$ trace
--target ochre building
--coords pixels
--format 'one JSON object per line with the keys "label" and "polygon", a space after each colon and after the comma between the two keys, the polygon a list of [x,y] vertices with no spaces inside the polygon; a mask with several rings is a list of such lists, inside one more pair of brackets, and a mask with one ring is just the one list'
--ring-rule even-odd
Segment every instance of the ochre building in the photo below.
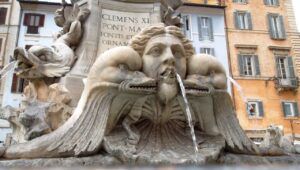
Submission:
{"label": "ochre building", "polygon": [[299,83],[299,57],[299,46],[296,47],[299,36],[295,35],[295,20],[291,10],[291,0],[226,0],[226,19],[228,43],[231,71],[233,79],[241,86],[234,86],[232,94],[240,123],[252,138],[261,138],[265,129],[272,124],[283,127],[285,135],[292,134],[296,139],[300,134],[300,125],[299,114],[300,96],[298,91]]}

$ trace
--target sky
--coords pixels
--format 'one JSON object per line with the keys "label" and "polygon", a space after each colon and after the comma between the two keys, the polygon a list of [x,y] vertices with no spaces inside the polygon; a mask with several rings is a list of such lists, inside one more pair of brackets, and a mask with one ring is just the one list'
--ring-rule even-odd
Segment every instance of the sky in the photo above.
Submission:
{"label": "sky", "polygon": [[300,0],[292,0],[293,5],[296,19],[297,26],[299,33],[300,31]]}

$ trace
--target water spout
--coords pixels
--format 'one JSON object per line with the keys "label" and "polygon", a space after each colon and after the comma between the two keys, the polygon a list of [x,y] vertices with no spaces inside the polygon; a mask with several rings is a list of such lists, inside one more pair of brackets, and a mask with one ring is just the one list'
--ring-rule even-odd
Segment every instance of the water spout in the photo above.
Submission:
{"label": "water spout", "polygon": [[9,73],[15,69],[18,63],[17,61],[12,61],[12,62],[8,64],[5,66],[4,67],[0,72],[0,80],[4,77],[6,77],[8,73]]}
{"label": "water spout", "polygon": [[242,99],[242,100],[246,105],[247,112],[250,116],[251,115],[250,113],[251,107],[252,106],[248,105],[248,102],[246,96],[245,96],[242,88],[232,77],[228,76],[227,75],[227,79],[236,87],[238,92],[239,92],[239,94]]}
{"label": "water spout", "polygon": [[183,97],[186,108],[186,111],[188,122],[190,129],[193,142],[195,152],[196,156],[198,152],[198,145],[196,139],[195,131],[194,130],[194,126],[192,122],[192,118],[190,109],[188,101],[186,95],[185,88],[183,84],[183,82],[179,74],[176,73],[176,75],[181,91],[181,93]]}

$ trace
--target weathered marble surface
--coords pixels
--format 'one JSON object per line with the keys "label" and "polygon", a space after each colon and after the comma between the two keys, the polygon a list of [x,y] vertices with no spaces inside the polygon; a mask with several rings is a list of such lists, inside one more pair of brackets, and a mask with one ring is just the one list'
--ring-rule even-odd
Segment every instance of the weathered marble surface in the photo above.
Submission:
{"label": "weathered marble surface", "polygon": [[255,166],[260,165],[269,166],[273,164],[274,165],[300,165],[300,155],[280,156],[257,156],[253,155],[237,154],[232,154],[228,153],[226,154],[221,156],[218,161],[220,164],[227,165],[248,165]]}
{"label": "weathered marble surface", "polygon": [[[200,165],[186,164],[186,168],[184,165],[178,166],[172,164],[169,168],[169,164],[151,164],[156,165],[155,168],[152,168],[146,165],[146,167],[141,167],[137,166],[136,169],[144,168],[148,169],[156,169],[158,165],[163,166],[159,168],[166,169],[206,169],[210,170],[231,169],[243,170],[241,169],[250,170],[277,170],[275,169],[282,170],[282,169],[289,170],[298,170],[300,163],[300,156],[263,156],[265,157],[249,155],[231,154],[227,153],[227,154],[221,156],[217,161],[213,161],[208,164],[204,164],[207,166]],[[111,156],[95,155],[96,156],[76,158],[75,157],[65,158],[56,158],[26,159],[12,160],[0,161],[0,168],[31,168],[29,169],[36,168],[46,167],[51,168],[60,167],[64,169],[68,169],[68,167],[75,167],[79,169],[94,169],[93,167],[97,167],[96,169],[118,168],[123,169],[127,169],[128,167],[121,164],[119,160]]]}

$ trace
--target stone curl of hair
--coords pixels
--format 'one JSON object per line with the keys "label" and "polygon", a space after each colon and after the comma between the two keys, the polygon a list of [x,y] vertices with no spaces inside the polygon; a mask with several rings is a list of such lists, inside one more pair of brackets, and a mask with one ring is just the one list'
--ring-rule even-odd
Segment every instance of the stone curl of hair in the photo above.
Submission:
{"label": "stone curl of hair", "polygon": [[140,56],[144,56],[143,55],[146,45],[150,39],[154,36],[164,34],[168,34],[172,35],[176,37],[181,41],[184,48],[186,57],[188,58],[195,54],[195,51],[193,46],[190,40],[189,40],[182,34],[181,29],[175,26],[168,26],[166,27],[162,25],[157,25],[159,26],[154,26],[148,27],[144,29],[139,33],[132,38],[129,43],[129,46],[133,48],[134,50],[138,52]]}

